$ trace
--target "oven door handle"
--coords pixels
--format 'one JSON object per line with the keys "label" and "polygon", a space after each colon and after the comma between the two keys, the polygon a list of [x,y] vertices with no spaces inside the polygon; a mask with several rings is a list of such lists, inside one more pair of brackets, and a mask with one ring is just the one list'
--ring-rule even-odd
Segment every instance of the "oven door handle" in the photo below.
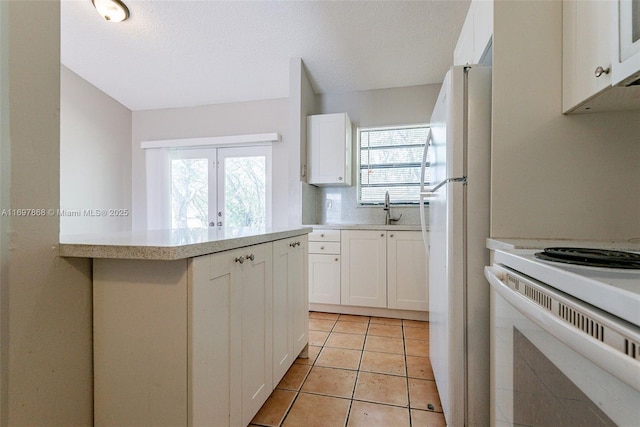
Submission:
{"label": "oven door handle", "polygon": [[587,334],[580,331],[529,300],[504,283],[504,275],[498,268],[486,266],[485,271],[485,276],[495,291],[514,308],[541,328],[604,370],[608,372],[637,391],[640,391],[640,375],[629,375],[640,370],[640,361],[636,360],[613,349]]}

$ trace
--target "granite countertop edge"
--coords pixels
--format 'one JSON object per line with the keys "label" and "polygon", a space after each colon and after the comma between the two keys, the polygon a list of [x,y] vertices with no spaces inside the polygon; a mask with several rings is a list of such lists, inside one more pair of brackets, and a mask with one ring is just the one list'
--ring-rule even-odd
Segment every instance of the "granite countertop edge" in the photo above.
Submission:
{"label": "granite countertop edge", "polygon": [[190,243],[166,244],[125,244],[95,243],[85,241],[73,242],[72,238],[65,242],[61,242],[58,249],[59,255],[63,257],[120,259],[139,260],[157,260],[168,261],[179,260],[231,250],[293,237],[310,233],[313,229],[304,225],[299,227],[269,231],[248,235]]}

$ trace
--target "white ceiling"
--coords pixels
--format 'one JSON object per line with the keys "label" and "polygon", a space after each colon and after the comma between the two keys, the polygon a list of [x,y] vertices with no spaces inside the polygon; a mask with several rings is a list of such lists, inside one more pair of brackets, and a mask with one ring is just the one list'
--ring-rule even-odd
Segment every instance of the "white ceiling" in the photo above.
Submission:
{"label": "white ceiling", "polygon": [[61,58],[63,64],[131,110],[155,109],[287,97],[289,90],[289,58],[303,58],[316,93],[334,93],[425,84],[441,83],[453,59],[452,53],[469,6],[469,0],[391,1],[244,1],[184,0],[125,0],[132,14],[128,20],[120,24],[105,22],[93,8],[91,0],[61,0]]}

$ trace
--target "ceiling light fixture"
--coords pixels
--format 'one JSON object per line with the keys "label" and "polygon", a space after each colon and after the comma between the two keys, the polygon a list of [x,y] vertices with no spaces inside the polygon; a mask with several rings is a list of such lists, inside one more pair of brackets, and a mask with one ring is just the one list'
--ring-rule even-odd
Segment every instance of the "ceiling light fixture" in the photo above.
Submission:
{"label": "ceiling light fixture", "polygon": [[129,11],[126,5],[120,0],[91,0],[98,13],[106,20],[110,22],[121,22],[125,20],[129,17]]}

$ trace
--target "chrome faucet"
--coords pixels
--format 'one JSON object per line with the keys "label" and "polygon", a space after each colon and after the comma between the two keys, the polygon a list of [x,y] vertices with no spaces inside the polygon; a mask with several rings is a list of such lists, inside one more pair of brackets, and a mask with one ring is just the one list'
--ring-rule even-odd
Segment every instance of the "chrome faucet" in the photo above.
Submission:
{"label": "chrome faucet", "polygon": [[390,208],[391,210],[389,191],[386,191],[385,196],[384,207],[382,209],[386,211],[385,224],[385,225],[389,225],[393,222],[396,222],[400,220],[402,216],[402,214],[400,214],[400,216],[396,218],[391,217]]}

